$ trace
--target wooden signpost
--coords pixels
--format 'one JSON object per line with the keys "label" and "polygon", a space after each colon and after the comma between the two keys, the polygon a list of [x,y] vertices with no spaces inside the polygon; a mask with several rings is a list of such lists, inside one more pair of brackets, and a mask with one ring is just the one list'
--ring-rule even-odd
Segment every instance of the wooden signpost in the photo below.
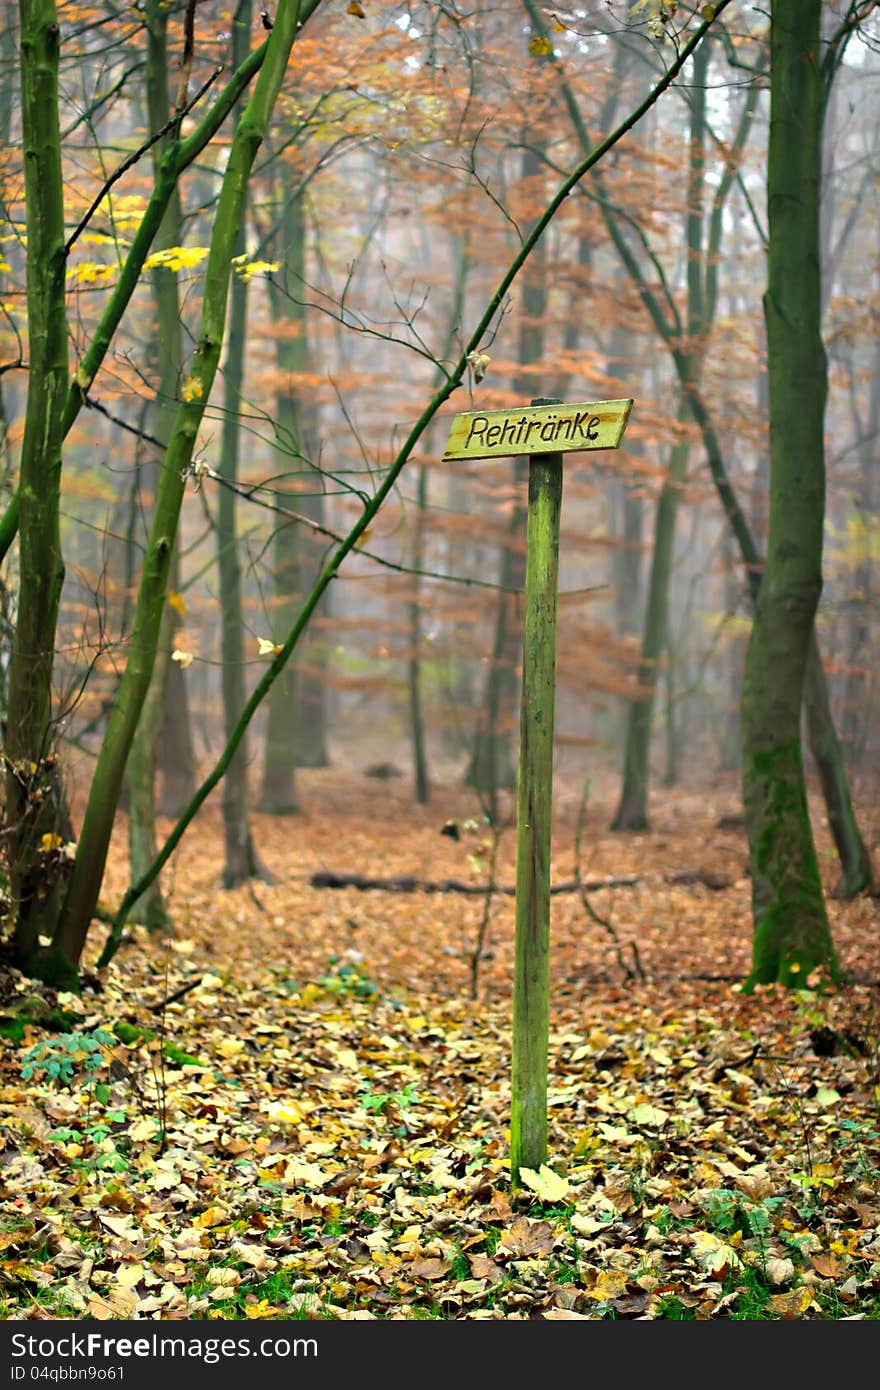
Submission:
{"label": "wooden signpost", "polygon": [[618,447],[634,403],[631,399],[574,405],[538,398],[526,409],[460,414],[453,419],[443,461],[529,455],[529,466],[523,664],[517,792],[517,848],[511,1098],[510,1166],[513,1187],[518,1186],[521,1167],[538,1170],[547,1158],[547,1071],[549,1016],[550,859],[558,569],[563,453]]}

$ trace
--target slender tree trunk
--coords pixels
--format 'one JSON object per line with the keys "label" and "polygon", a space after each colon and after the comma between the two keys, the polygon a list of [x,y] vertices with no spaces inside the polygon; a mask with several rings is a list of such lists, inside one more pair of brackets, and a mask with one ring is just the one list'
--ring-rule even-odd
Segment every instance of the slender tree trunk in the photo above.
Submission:
{"label": "slender tree trunk", "polygon": [[[155,819],[157,751],[166,701],[174,609],[169,607],[163,617],[152,678],[132,743],[126,766],[126,782],[128,794],[130,878],[135,882],[155,859],[157,848]],[[182,360],[178,289],[176,275],[161,266],[151,272],[158,327],[159,395],[156,414],[158,438],[165,439],[172,428]],[[146,10],[148,41],[147,82],[148,109],[151,131],[162,129],[172,108],[168,88],[167,7],[158,0],[149,0]],[[155,880],[138,904],[136,919],[154,930],[167,930],[171,923],[161,891],[160,880]],[[179,190],[175,187],[156,239],[157,250],[179,245],[182,237],[182,214]],[[167,140],[156,145],[153,152],[154,170],[158,177]],[[150,467],[149,474],[158,477],[158,468]]]}
{"label": "slender tree trunk", "polygon": [[[647,798],[649,777],[651,733],[655,695],[661,659],[666,645],[669,587],[674,555],[676,514],[682,485],[687,469],[689,446],[683,439],[672,446],[667,473],[657,505],[651,568],[640,658],[637,674],[639,691],[629,703],[626,729],[623,778],[620,800],[610,829],[617,831],[645,830],[648,826]],[[679,418],[687,414],[683,406]]]}
{"label": "slender tree trunk", "polygon": [[[308,353],[304,301],[306,224],[302,191],[285,197],[281,231],[280,257],[284,266],[284,291],[271,291],[272,315],[277,326],[276,361],[283,380],[276,400],[276,472],[281,480],[274,495],[277,506],[306,514],[308,503],[302,492],[303,480],[313,474],[320,486],[321,479],[309,464],[302,394],[296,375],[305,370]],[[274,684],[269,696],[260,808],[272,814],[291,814],[299,811],[296,789],[298,726],[301,715],[301,675],[298,661],[290,661]],[[273,542],[273,586],[272,633],[276,642],[283,641],[298,613],[302,583],[303,558],[302,523],[278,517]]]}
{"label": "slender tree trunk", "polygon": [[58,834],[57,810],[60,781],[55,755],[51,685],[58,609],[64,573],[60,542],[59,515],[64,415],[68,386],[65,236],[58,99],[59,27],[54,0],[20,0],[20,61],[27,242],[26,258],[29,337],[28,393],[20,461],[19,512],[20,572],[29,579],[20,588],[10,667],[6,746],[6,834],[11,896],[16,910],[14,957],[22,969],[31,970],[39,951],[39,934],[50,926],[57,906],[50,879],[44,836]]}
{"label": "slender tree trunk", "polygon": [[[195,793],[197,765],[186,673],[179,663],[168,661],[161,729],[158,742],[160,779],[156,802],[157,813],[171,818],[180,815]],[[179,552],[177,546],[172,557],[170,586],[176,592],[181,592],[180,561]],[[169,649],[174,647],[174,632],[182,621],[180,615],[172,609],[169,619]]]}
{"label": "slender tree trunk", "polygon": [[500,816],[499,792],[512,789],[516,786],[516,760],[512,744],[515,731],[513,725],[519,697],[518,667],[521,648],[521,628],[519,596],[525,581],[525,556],[523,547],[526,513],[522,500],[528,483],[528,463],[518,458],[513,463],[513,495],[507,541],[500,554],[499,587],[492,653],[486,683],[483,706],[465,782],[485,797],[485,812],[492,825],[498,825]]}
{"label": "slender tree trunk", "polygon": [[125,763],[151,677],[183,493],[198,434],[218,366],[223,341],[232,257],[243,217],[250,173],[279,91],[299,21],[299,5],[282,2],[278,5],[265,59],[253,93],[235,131],[222,184],[207,263],[200,335],[187,378],[181,386],[182,398],[164,460],[155,511],[145,558],[129,655],[94,775],[69,889],[53,942],[57,950],[72,968],[78,965],[100,888]]}
{"label": "slender tree trunk", "polygon": [[[420,598],[421,577],[420,572],[424,564],[424,538],[428,496],[429,476],[426,468],[422,465],[418,471],[417,493],[410,558],[413,595],[408,607],[410,653],[407,674],[408,700],[413,763],[415,800],[420,804],[427,804],[430,798],[430,784],[422,706],[422,606]],[[455,236],[454,251],[456,261],[455,282],[447,338],[440,357],[444,362],[452,353],[460,327],[469,262],[469,242],[467,237]]]}
{"label": "slender tree trunk", "polygon": [[[224,369],[223,425],[218,473],[225,485],[219,489],[216,526],[221,618],[221,678],[225,740],[230,738],[246,700],[241,582],[236,530],[236,511],[240,428],[239,417],[243,398],[247,317],[247,279],[238,273],[232,277],[229,299],[227,346]],[[222,881],[225,888],[235,887],[255,876],[267,877],[255,851],[248,815],[247,739],[244,735],[223,780],[223,812],[225,859]],[[238,65],[248,48],[252,15],[252,0],[240,0],[233,21],[233,64]],[[245,223],[243,219],[236,242],[235,258],[246,253]]]}
{"label": "slender tree trunk", "polygon": [[668,788],[676,786],[679,780],[679,749],[678,728],[676,714],[676,680],[677,658],[668,639],[666,649],[666,661],[664,675],[664,721],[665,743],[665,769],[663,779],[663,785]]}
{"label": "slender tree trunk", "polygon": [[825,354],[821,339],[819,233],[822,115],[824,98],[820,61],[821,0],[774,0],[771,9],[771,103],[767,185],[769,240],[767,289],[765,295],[770,396],[770,495],[768,549],[747,656],[743,695],[743,792],[751,865],[754,936],[749,987],[773,982],[803,986],[815,968],[838,972],[808,812],[800,742],[800,724],[805,674],[820,591],[825,488],[823,436],[827,384]]}
{"label": "slender tree trunk", "polygon": [[[848,765],[855,769],[861,764],[871,722],[873,681],[869,674],[871,626],[870,618],[877,601],[874,562],[870,541],[872,520],[876,512],[876,452],[880,431],[880,338],[875,346],[867,419],[861,426],[856,422],[859,435],[866,443],[861,448],[860,475],[854,506],[856,519],[863,532],[861,551],[852,580],[846,662],[848,672],[844,689],[841,730]],[[874,276],[875,292],[880,277]]]}
{"label": "slender tree trunk", "polygon": [[[498,791],[516,787],[516,756],[514,751],[519,703],[519,669],[522,647],[521,605],[519,597],[525,582],[524,540],[527,512],[526,501],[528,473],[528,462],[518,457],[513,464],[513,501],[508,531],[509,541],[502,551],[494,643],[482,715],[465,781],[487,797],[487,813],[493,824],[499,823]],[[519,334],[519,362],[523,367],[539,362],[543,352],[546,305],[546,250],[540,241],[523,272],[522,313]],[[538,180],[544,167],[537,151],[527,147],[522,156],[521,177],[527,202],[532,196],[529,186]],[[517,382],[524,396],[530,397],[536,393],[533,379],[525,375]],[[526,230],[533,226],[536,218],[527,215],[521,219]]]}
{"label": "slender tree trunk", "polygon": [[430,801],[430,784],[422,706],[421,609],[419,594],[420,571],[424,562],[424,523],[428,500],[428,478],[426,469],[423,464],[418,471],[417,498],[413,521],[413,532],[410,556],[414,594],[408,605],[408,617],[410,650],[407,666],[407,684],[414,780],[414,791],[416,802],[423,805]]}
{"label": "slender tree trunk", "polygon": [[[163,616],[153,676],[127,760],[128,811],[130,877],[133,882],[143,874],[155,858],[157,851],[155,812],[156,750],[161,728],[170,660],[171,622],[172,609],[168,608]],[[133,919],[154,931],[170,931],[171,921],[157,877],[140,901]]]}
{"label": "slender tree trunk", "polygon": [[[640,830],[648,827],[647,803],[650,766],[650,749],[655,693],[661,659],[667,643],[669,591],[675,547],[675,534],[678,503],[689,460],[689,443],[682,437],[675,442],[657,508],[653,554],[638,675],[640,690],[630,704],[625,738],[624,769],[620,801],[610,828],[614,830]],[[688,196],[686,227],[687,251],[687,346],[684,350],[691,360],[687,385],[699,378],[696,363],[697,339],[707,331],[709,323],[704,282],[704,247],[703,243],[706,118],[706,84],[710,46],[705,42],[694,55],[692,69]],[[688,396],[684,389],[678,416],[680,425],[689,419]]]}
{"label": "slender tree trunk", "polygon": [[828,813],[831,832],[838,850],[840,875],[835,891],[837,896],[844,899],[852,898],[873,886],[873,870],[868,850],[859,832],[852,809],[848,782],[830,708],[828,690],[815,632],[811,636],[803,689],[804,709],[810,745]]}
{"label": "slender tree trunk", "polygon": [[[237,551],[235,486],[238,474],[239,413],[242,397],[246,319],[247,284],[241,276],[235,276],[231,287],[228,341],[224,375],[225,381],[223,426],[218,473],[222,479],[233,486],[220,488],[217,512],[217,534],[221,621],[222,688],[225,738],[229,740],[246,699],[244,676],[245,662],[241,600],[241,570]],[[223,784],[223,814],[225,849],[223,887],[232,888],[255,876],[267,878],[255,850],[248,815],[247,771],[248,765],[247,740],[244,736],[226,772]],[[238,254],[244,250],[244,235],[238,241]]]}

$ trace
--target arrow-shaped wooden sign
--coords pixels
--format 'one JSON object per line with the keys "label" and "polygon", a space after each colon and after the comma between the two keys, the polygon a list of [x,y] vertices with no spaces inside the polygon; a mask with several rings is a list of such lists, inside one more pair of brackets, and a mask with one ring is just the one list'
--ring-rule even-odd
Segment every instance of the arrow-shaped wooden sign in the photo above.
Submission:
{"label": "arrow-shaped wooden sign", "polygon": [[594,403],[532,406],[514,409],[460,414],[453,418],[443,461],[569,452],[615,448],[619,446],[633,403],[632,398]]}

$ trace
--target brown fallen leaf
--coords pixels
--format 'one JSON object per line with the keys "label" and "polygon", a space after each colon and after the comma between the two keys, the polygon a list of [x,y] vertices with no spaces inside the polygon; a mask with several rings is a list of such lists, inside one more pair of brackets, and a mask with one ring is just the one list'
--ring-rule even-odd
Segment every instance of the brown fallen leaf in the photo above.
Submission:
{"label": "brown fallen leaf", "polygon": [[492,1193],[489,1203],[490,1220],[497,1221],[507,1221],[513,1216],[513,1210],[508,1196],[505,1192],[495,1189]]}
{"label": "brown fallen leaf", "polygon": [[444,1278],[449,1268],[447,1261],[438,1258],[415,1259],[405,1265],[406,1272],[416,1279],[435,1280]]}
{"label": "brown fallen leaf", "polygon": [[769,1304],[773,1311],[782,1319],[788,1320],[801,1318],[815,1302],[811,1289],[804,1287],[800,1287],[789,1292],[771,1296]]}
{"label": "brown fallen leaf", "polygon": [[503,1235],[496,1253],[510,1256],[515,1259],[547,1254],[552,1251],[554,1243],[552,1228],[548,1222],[521,1216],[516,1219]]}
{"label": "brown fallen leaf", "polygon": [[476,1253],[468,1256],[473,1276],[477,1279],[487,1279],[492,1283],[504,1277],[504,1270],[490,1256],[480,1253]]}

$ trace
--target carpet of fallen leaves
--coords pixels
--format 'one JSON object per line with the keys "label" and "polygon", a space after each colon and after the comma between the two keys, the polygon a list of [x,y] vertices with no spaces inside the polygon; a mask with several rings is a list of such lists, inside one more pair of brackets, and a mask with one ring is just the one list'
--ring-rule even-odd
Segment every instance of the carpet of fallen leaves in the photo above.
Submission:
{"label": "carpet of fallen leaves", "polygon": [[[492,843],[460,792],[444,789],[427,808],[414,808],[406,784],[327,771],[301,774],[304,814],[283,819],[254,816],[255,837],[276,881],[221,891],[222,837],[218,811],[210,805],[182,843],[166,882],[177,935],[158,940],[135,928],[109,968],[57,1002],[81,1015],[72,1042],[35,1025],[3,1045],[0,1079],[2,1314],[5,1318],[152,1319],[836,1319],[880,1317],[880,940],[877,898],[828,903],[838,952],[853,981],[837,991],[740,991],[750,958],[750,893],[735,787],[659,797],[650,835],[608,833],[609,805],[590,806],[579,847],[583,880],[635,879],[582,896],[570,891],[553,896],[548,1166],[512,1195],[507,1164],[513,897],[494,896],[473,999],[471,961],[486,901],[476,894],[313,888],[314,872],[486,883]],[[572,880],[577,795],[557,792],[552,881]],[[109,908],[127,887],[124,824],[120,820],[103,894]],[[498,843],[497,882],[513,884],[515,848],[511,829]],[[35,987],[8,970],[2,982],[6,1010]],[[67,1046],[72,1081],[50,1080],[47,1064]],[[821,858],[832,890],[835,856],[820,825]],[[880,861],[880,817],[865,817],[875,859]],[[105,929],[96,924],[89,960],[97,959]],[[97,1028],[113,1041],[88,1050]]]}

